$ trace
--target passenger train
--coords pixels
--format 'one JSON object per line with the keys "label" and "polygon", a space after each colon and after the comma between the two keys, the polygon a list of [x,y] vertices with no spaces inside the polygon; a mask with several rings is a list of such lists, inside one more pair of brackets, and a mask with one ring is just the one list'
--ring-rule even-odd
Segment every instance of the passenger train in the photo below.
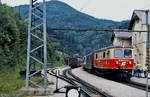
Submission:
{"label": "passenger train", "polygon": [[132,47],[115,46],[110,46],[106,48],[105,48],[92,52],[84,57],[84,61],[83,66],[84,69],[89,71],[91,72],[95,71],[93,72],[98,72],[106,76],[110,76],[112,78],[116,78],[130,80],[130,79],[132,75],[132,70],[134,67],[133,49]]}
{"label": "passenger train", "polygon": [[71,67],[72,68],[76,68],[81,66],[81,64],[80,66],[81,62],[80,58],[71,57],[67,57],[63,60],[65,60],[65,64]]}

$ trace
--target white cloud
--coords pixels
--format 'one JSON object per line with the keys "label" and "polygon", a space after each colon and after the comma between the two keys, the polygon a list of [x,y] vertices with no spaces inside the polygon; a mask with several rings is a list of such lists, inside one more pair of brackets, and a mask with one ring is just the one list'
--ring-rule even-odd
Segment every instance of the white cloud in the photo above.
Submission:
{"label": "white cloud", "polygon": [[[83,12],[98,18],[102,18],[116,20],[120,21],[121,20],[130,19],[131,16],[134,9],[140,9],[144,7],[148,8],[150,5],[150,1],[148,0],[60,0],[58,1],[62,1],[68,4],[78,10],[81,10],[82,8],[82,12]],[[3,3],[7,3],[7,4],[12,6],[24,4],[28,4],[30,0],[2,0]],[[46,0],[48,1],[50,0]]]}

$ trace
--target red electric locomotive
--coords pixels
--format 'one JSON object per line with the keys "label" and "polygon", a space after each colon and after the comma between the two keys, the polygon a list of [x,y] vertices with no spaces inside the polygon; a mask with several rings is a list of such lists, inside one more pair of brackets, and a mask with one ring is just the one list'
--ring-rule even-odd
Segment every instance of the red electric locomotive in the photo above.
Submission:
{"label": "red electric locomotive", "polygon": [[97,71],[101,73],[105,74],[105,76],[110,76],[114,78],[129,79],[130,79],[132,74],[132,70],[134,66],[133,49],[132,47],[113,46],[111,46],[106,48],[105,48],[95,51],[84,57],[84,63],[83,68],[90,71]]}

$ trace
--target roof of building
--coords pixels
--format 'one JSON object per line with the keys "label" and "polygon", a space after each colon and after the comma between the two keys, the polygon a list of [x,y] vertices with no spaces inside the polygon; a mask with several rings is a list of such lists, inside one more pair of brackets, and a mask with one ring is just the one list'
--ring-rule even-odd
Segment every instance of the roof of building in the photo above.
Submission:
{"label": "roof of building", "polygon": [[117,38],[121,38],[128,39],[132,37],[132,33],[130,32],[114,32],[114,33]]}
{"label": "roof of building", "polygon": [[[133,14],[132,15],[131,20],[129,26],[129,28],[127,29],[131,30],[133,26],[135,21],[140,20],[141,20],[143,25],[146,25],[146,10],[134,10]],[[148,11],[148,20],[149,18],[148,23],[149,25],[150,23],[150,11]]]}
{"label": "roof of building", "polygon": [[116,38],[127,39],[131,39],[132,37],[132,33],[130,32],[114,32],[113,36],[112,34],[112,40],[111,38],[112,42],[116,36]]}

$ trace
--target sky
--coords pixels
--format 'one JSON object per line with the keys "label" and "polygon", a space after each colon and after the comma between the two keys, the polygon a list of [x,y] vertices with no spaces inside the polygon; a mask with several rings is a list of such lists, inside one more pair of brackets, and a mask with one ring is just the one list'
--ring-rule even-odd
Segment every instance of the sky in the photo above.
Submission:
{"label": "sky", "polygon": [[[90,15],[100,19],[107,19],[111,20],[120,21],[124,20],[131,19],[132,14],[135,9],[141,9],[143,10],[150,9],[150,0],[58,0],[64,2],[76,9],[82,12]],[[29,4],[29,1],[31,0],[0,0],[3,2],[1,3],[6,3],[11,6],[23,5],[24,4]],[[43,1],[41,0],[40,0],[38,1]],[[51,1],[49,0],[48,0],[46,1]]]}

